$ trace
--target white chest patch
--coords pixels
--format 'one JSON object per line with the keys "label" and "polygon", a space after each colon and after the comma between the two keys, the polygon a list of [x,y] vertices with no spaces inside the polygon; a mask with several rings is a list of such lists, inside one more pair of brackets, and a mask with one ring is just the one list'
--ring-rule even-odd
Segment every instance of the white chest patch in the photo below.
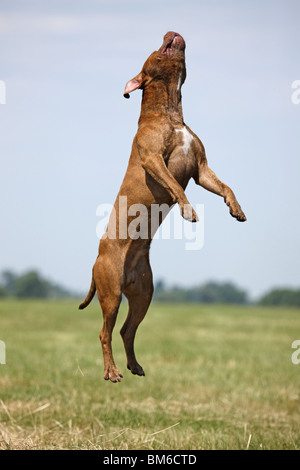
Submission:
{"label": "white chest patch", "polygon": [[177,91],[181,90],[180,89],[181,83],[181,79],[182,75],[180,73],[177,86]]}
{"label": "white chest patch", "polygon": [[176,132],[180,132],[182,133],[183,141],[182,150],[184,151],[185,155],[188,153],[193,137],[190,133],[186,128],[186,127],[181,128],[183,129],[176,129]]}

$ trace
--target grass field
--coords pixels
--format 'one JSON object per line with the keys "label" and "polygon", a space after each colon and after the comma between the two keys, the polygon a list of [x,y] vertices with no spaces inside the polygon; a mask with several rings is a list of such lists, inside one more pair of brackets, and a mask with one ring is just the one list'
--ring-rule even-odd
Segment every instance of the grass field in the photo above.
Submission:
{"label": "grass field", "polygon": [[300,337],[300,309],[226,306],[152,304],[146,318],[138,330],[136,341],[137,358],[146,371],[146,377],[133,376],[126,368],[126,359],[119,331],[127,311],[127,304],[122,304],[113,338],[113,345],[116,362],[124,377],[121,383],[115,384],[104,381],[102,355],[98,337],[102,324],[99,305],[94,301],[84,312],[77,309],[77,301],[25,301],[1,300],[0,305],[0,339],[6,343],[6,364],[0,366],[0,449],[264,449],[300,449],[300,366],[292,363],[292,342]]}

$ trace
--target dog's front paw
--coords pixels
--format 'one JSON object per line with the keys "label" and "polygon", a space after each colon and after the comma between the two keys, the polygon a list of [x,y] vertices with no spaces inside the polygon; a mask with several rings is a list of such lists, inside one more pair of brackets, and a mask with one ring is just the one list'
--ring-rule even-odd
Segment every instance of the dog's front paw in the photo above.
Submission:
{"label": "dog's front paw", "polygon": [[198,215],[197,214],[190,204],[185,204],[182,206],[180,206],[180,209],[182,217],[187,220],[191,222],[195,222],[199,221]]}
{"label": "dog's front paw", "polygon": [[236,215],[234,214],[230,214],[234,217],[240,222],[245,222],[247,219],[245,215],[242,210]]}
{"label": "dog's front paw", "polygon": [[240,206],[237,202],[233,202],[233,203],[228,200],[227,199],[226,203],[229,208],[231,216],[235,218],[240,222],[243,222],[247,220],[247,219]]}

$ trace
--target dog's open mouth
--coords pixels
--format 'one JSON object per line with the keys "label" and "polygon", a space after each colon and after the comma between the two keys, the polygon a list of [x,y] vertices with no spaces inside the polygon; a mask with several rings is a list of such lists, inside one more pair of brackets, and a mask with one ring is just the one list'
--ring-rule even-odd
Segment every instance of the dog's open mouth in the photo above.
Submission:
{"label": "dog's open mouth", "polygon": [[164,38],[164,42],[161,48],[160,49],[160,53],[163,55],[168,55],[175,49],[180,50],[184,50],[185,48],[185,43],[183,38],[178,33],[170,32],[166,34]]}

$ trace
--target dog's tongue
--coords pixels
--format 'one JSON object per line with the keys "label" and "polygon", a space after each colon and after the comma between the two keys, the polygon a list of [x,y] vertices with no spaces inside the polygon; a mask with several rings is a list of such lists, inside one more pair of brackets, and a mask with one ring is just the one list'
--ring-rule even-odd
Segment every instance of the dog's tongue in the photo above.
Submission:
{"label": "dog's tongue", "polygon": [[163,44],[160,49],[161,54],[165,54],[167,50],[168,49],[172,47],[173,39],[174,41],[175,35],[177,33],[172,32],[168,32],[164,37],[164,41]]}
{"label": "dog's tongue", "polygon": [[185,49],[185,44],[184,40],[180,34],[170,31],[164,36],[164,40],[163,44],[160,49],[160,53],[162,54],[166,54],[169,48],[170,51],[176,44],[177,44],[182,47],[178,47],[181,49]]}

